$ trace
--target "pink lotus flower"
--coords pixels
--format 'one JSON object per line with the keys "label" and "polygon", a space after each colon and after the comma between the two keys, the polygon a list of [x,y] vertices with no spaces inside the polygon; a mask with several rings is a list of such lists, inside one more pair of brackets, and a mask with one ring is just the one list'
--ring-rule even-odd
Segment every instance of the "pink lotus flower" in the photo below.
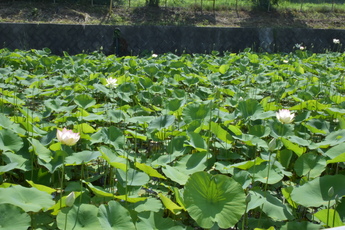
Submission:
{"label": "pink lotus flower", "polygon": [[57,134],[56,136],[59,141],[63,144],[70,146],[71,146],[75,145],[80,138],[80,137],[79,133],[75,133],[71,130],[69,130],[65,128],[64,127],[62,131],[58,130],[57,129]]}
{"label": "pink lotus flower", "polygon": [[279,121],[284,124],[288,124],[292,122],[294,118],[295,115],[294,114],[290,112],[291,111],[286,109],[282,109],[277,112],[276,111],[276,116]]}

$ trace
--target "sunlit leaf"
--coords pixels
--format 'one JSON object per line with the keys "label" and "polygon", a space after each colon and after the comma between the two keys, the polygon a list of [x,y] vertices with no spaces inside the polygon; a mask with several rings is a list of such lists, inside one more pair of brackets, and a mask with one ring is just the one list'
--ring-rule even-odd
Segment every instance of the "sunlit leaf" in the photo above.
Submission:
{"label": "sunlit leaf", "polygon": [[311,153],[306,153],[300,156],[295,162],[295,170],[298,176],[307,176],[311,178],[315,178],[321,175],[321,174],[326,168],[326,159],[322,156],[315,154],[317,153],[309,152]]}
{"label": "sunlit leaf", "polygon": [[39,190],[35,188],[27,188],[19,185],[12,187],[4,188],[0,188],[0,204],[11,204],[17,206],[21,208],[27,212],[31,211],[33,212],[37,212],[41,210],[46,210],[54,204],[54,200],[53,202],[51,195],[45,192]]}
{"label": "sunlit leaf", "polygon": [[170,199],[162,194],[163,193],[159,193],[158,195],[165,207],[169,210],[174,214],[175,214],[175,215],[180,213],[184,208],[179,206]]}
{"label": "sunlit leaf", "polygon": [[135,166],[150,176],[153,177],[164,179],[166,179],[166,177],[165,177],[161,174],[155,169],[150,166],[147,165],[142,163],[136,162],[135,161]]}
{"label": "sunlit leaf", "polygon": [[87,94],[82,94],[80,95],[79,95],[74,98],[74,102],[79,106],[84,109],[86,109],[96,104],[96,100],[91,96]]}
{"label": "sunlit leaf", "polygon": [[2,230],[14,230],[12,229],[21,230],[27,230],[31,225],[31,219],[29,215],[30,214],[25,213],[22,209],[16,206],[9,204],[0,204],[0,225]]}
{"label": "sunlit leaf", "polygon": [[[329,205],[327,204],[333,205],[335,202],[335,196],[340,197],[345,196],[345,189],[343,185],[345,182],[345,175],[324,175],[326,176],[319,177],[300,186],[293,189],[291,196],[292,200],[297,203],[306,207],[318,207],[322,205]],[[328,191],[332,186],[334,190],[334,194],[331,196],[328,195]],[[308,196],[305,195],[308,194]]]}
{"label": "sunlit leaf", "polygon": [[185,186],[184,195],[184,201],[188,212],[193,219],[203,228],[211,228],[216,222],[220,228],[228,228],[234,226],[242,216],[245,210],[245,195],[241,185],[229,177],[222,175],[211,175],[205,172],[197,172],[190,176]]}
{"label": "sunlit leaf", "polygon": [[0,130],[0,150],[5,151],[13,151],[15,152],[21,149],[22,148],[24,143],[23,142],[21,138],[17,134],[12,131],[4,129]]}
{"label": "sunlit leaf", "polygon": [[58,213],[56,221],[57,221],[57,225],[59,229],[71,229],[78,230],[82,229],[97,230],[101,230],[103,229],[97,217],[98,212],[98,208],[96,206],[89,204],[82,204],[79,206],[75,206],[75,205],[70,208],[64,208]]}
{"label": "sunlit leaf", "polygon": [[103,204],[99,207],[98,218],[103,229],[107,230],[114,229],[120,230],[121,229],[133,229],[135,228],[131,218],[128,210],[115,201],[111,201],[106,205]]}
{"label": "sunlit leaf", "polygon": [[344,226],[344,224],[341,219],[339,214],[336,210],[332,209],[323,209],[313,214],[313,215],[319,219],[321,221],[327,225],[325,226],[333,227]]}

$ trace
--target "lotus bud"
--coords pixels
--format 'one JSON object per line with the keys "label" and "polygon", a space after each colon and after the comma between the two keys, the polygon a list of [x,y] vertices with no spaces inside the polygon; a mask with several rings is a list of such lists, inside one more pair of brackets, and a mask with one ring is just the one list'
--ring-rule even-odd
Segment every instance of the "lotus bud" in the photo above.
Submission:
{"label": "lotus bud", "polygon": [[61,143],[66,145],[71,146],[75,145],[80,138],[80,137],[79,133],[75,133],[71,130],[69,130],[65,128],[62,129],[64,130],[57,130],[57,138]]}
{"label": "lotus bud", "polygon": [[251,200],[251,196],[252,195],[248,194],[245,200],[246,203],[248,204]]}
{"label": "lotus bud", "polygon": [[273,152],[277,145],[276,140],[274,137],[269,143],[268,145],[269,151]]}
{"label": "lotus bud", "polygon": [[288,124],[292,122],[294,118],[295,115],[288,110],[286,109],[282,109],[277,112],[276,111],[276,116],[279,121],[284,124]]}
{"label": "lotus bud", "polygon": [[330,198],[333,197],[334,193],[334,189],[333,186],[329,188],[331,189],[328,190],[328,195]]}
{"label": "lotus bud", "polygon": [[73,192],[71,192],[66,198],[65,202],[66,206],[70,207],[73,206],[73,205],[75,201],[75,193]]}

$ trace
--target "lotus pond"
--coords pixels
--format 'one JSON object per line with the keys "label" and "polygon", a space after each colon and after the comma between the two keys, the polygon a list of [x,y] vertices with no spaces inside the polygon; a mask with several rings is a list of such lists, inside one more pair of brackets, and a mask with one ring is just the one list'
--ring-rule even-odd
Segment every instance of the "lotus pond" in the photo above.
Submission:
{"label": "lotus pond", "polygon": [[165,229],[317,229],[343,225],[345,221],[345,97],[345,54],[334,52],[317,54],[304,50],[283,54],[257,53],[247,50],[240,53],[177,55],[171,53],[144,57],[129,56],[125,57],[107,56],[100,53],[54,56],[48,49],[23,51],[2,49],[0,55],[0,227],[7,230],[34,229],[136,229],[140,230]]}

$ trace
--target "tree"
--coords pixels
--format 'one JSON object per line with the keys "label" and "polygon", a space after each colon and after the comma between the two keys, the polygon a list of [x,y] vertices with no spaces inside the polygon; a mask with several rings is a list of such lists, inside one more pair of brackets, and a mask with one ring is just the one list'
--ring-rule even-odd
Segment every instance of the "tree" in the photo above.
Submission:
{"label": "tree", "polygon": [[159,7],[159,0],[146,0],[146,5],[152,7]]}

